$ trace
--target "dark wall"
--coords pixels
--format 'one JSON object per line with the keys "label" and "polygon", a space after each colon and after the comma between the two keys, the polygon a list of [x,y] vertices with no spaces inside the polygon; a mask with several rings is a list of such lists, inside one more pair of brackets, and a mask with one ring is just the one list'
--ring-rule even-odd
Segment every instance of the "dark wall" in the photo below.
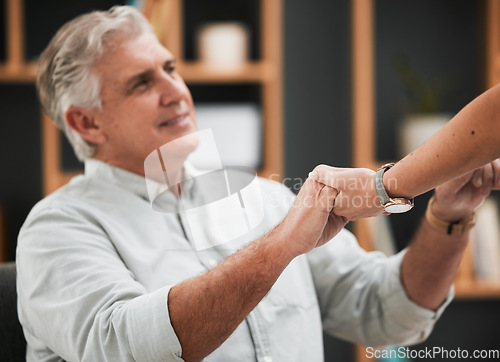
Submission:
{"label": "dark wall", "polygon": [[318,164],[322,163],[347,167],[350,163],[350,121],[351,113],[350,106],[350,2],[346,0],[333,1],[317,0],[286,0],[285,6],[284,73],[285,123],[285,162],[286,176],[292,178],[299,177],[304,178]]}
{"label": "dark wall", "polygon": [[[398,158],[397,145],[397,135],[398,125],[407,113],[422,112],[422,107],[417,88],[420,84],[428,89],[436,103],[435,107],[437,112],[445,112],[453,115],[483,91],[484,64],[483,59],[483,7],[481,1],[467,0],[421,0],[417,1],[385,0],[375,2],[375,17],[376,86],[378,159],[391,160]],[[404,81],[400,72],[396,71],[404,65],[406,76],[410,71],[415,78],[411,81]]]}
{"label": "dark wall", "polygon": [[0,204],[4,210],[6,220],[9,249],[9,258],[13,261],[15,249],[17,232],[34,203],[41,198],[41,167],[40,108],[38,107],[35,89],[33,85],[0,84],[0,107],[1,111],[0,134]]}

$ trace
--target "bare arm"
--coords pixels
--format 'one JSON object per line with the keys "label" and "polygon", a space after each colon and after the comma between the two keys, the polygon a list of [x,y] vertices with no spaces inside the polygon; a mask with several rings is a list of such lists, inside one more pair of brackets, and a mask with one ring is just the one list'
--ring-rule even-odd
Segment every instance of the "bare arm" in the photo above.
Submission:
{"label": "bare arm", "polygon": [[182,349],[182,356],[185,361],[199,361],[214,350],[233,333],[236,328],[253,309],[267,293],[278,277],[293,258],[290,252],[284,249],[277,232],[272,233],[254,242],[215,268],[203,275],[180,284],[172,288],[169,295],[169,311],[172,325],[181,343]]}
{"label": "bare arm", "polygon": [[[461,235],[449,235],[436,229],[425,219],[420,227],[403,260],[401,270],[401,278],[409,297],[418,304],[430,309],[437,309],[445,298],[451,285],[454,281],[459,264],[469,238],[469,232]],[[500,178],[500,161],[497,160],[475,171],[437,187],[433,197],[434,201],[430,206],[433,214],[439,219],[449,222],[462,220],[471,215],[489,193],[494,184],[494,180]]]}
{"label": "bare arm", "polygon": [[215,268],[205,274],[172,287],[169,296],[169,311],[172,325],[182,345],[182,358],[187,361],[200,361],[224,342],[267,293],[276,280],[293,258],[327,242],[342,229],[346,222],[343,218],[330,214],[337,191],[307,179],[291,209],[281,224],[267,235],[253,242]]}
{"label": "bare arm", "polygon": [[[479,96],[463,109],[443,128],[416,150],[401,160],[393,167],[384,173],[383,181],[388,194],[392,197],[403,197],[412,198],[434,188],[439,185],[462,175],[492,161],[500,156],[500,85],[497,85]],[[355,169],[337,168],[319,164],[310,175],[319,182],[337,189],[339,193],[334,209],[335,214],[344,216],[350,220],[379,215],[383,210],[377,197],[374,186],[375,171],[359,168]]]}
{"label": "bare arm", "polygon": [[414,240],[403,260],[401,268],[401,276],[403,284],[410,299],[422,306],[435,311],[443,302],[456,275],[461,258],[467,244],[468,237],[468,233],[458,236],[450,236],[435,230],[424,220],[416,235]]}
{"label": "bare arm", "polygon": [[[389,187],[388,192],[390,196],[400,196],[413,197],[428,191],[441,184],[492,161],[500,156],[500,84],[482,94],[464,108],[444,127],[419,148],[404,158],[384,174],[384,184]],[[386,182],[385,179],[397,179],[397,190],[396,183]]]}

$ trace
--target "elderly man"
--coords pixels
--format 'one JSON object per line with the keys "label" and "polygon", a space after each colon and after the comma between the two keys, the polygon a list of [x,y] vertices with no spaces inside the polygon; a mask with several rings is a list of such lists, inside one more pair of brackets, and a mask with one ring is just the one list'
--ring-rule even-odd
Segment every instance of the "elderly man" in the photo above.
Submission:
{"label": "elderly man", "polygon": [[[79,158],[85,161],[85,173],[35,206],[20,231],[17,254],[19,314],[28,344],[28,361],[201,361],[319,361],[323,359],[322,330],[369,346],[422,342],[451,297],[450,289],[468,234],[446,235],[424,222],[410,249],[388,259],[379,253],[366,253],[358,246],[353,235],[343,229],[346,220],[331,213],[337,192],[312,180],[306,181],[296,198],[283,185],[260,179],[259,197],[263,198],[264,219],[255,229],[242,237],[242,248],[228,256],[217,247],[196,249],[183,213],[162,213],[151,209],[146,188],[144,162],[150,154],[170,141],[182,140],[167,157],[172,184],[181,183],[190,172],[185,159],[197,146],[196,138],[183,137],[196,131],[195,115],[191,95],[175,67],[175,57],[157,41],[144,17],[134,8],[117,7],[105,12],[96,12],[80,16],[61,28],[41,56],[37,86],[43,107],[69,138]],[[439,206],[453,211],[464,197],[472,197],[463,210],[471,214],[486,194],[470,182],[470,175],[437,189]],[[182,193],[167,189],[164,202],[176,208],[180,203],[193,203],[207,192],[193,178]],[[281,194],[281,203],[270,202],[271,195]],[[208,221],[198,220],[209,230],[213,227]],[[491,183],[486,177],[482,185]]]}

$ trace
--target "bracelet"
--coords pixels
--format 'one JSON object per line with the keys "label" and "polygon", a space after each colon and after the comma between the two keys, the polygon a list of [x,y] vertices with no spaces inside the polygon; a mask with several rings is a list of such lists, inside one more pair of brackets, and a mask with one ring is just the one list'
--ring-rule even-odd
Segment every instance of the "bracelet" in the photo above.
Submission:
{"label": "bracelet", "polygon": [[469,231],[476,223],[476,212],[465,218],[461,220],[452,222],[442,220],[435,216],[431,210],[432,205],[434,201],[434,196],[429,201],[425,215],[425,218],[430,225],[436,230],[440,231],[449,235],[462,235]]}

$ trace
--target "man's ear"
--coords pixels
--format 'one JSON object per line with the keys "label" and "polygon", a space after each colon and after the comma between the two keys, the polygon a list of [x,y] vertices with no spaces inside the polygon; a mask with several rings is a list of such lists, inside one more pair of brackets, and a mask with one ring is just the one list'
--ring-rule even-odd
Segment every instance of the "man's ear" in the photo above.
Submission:
{"label": "man's ear", "polygon": [[84,139],[94,144],[101,144],[106,141],[106,137],[102,130],[102,129],[96,121],[93,113],[92,112],[82,108],[73,106],[70,106],[66,111],[64,115],[67,123],[71,128],[79,134]]}

